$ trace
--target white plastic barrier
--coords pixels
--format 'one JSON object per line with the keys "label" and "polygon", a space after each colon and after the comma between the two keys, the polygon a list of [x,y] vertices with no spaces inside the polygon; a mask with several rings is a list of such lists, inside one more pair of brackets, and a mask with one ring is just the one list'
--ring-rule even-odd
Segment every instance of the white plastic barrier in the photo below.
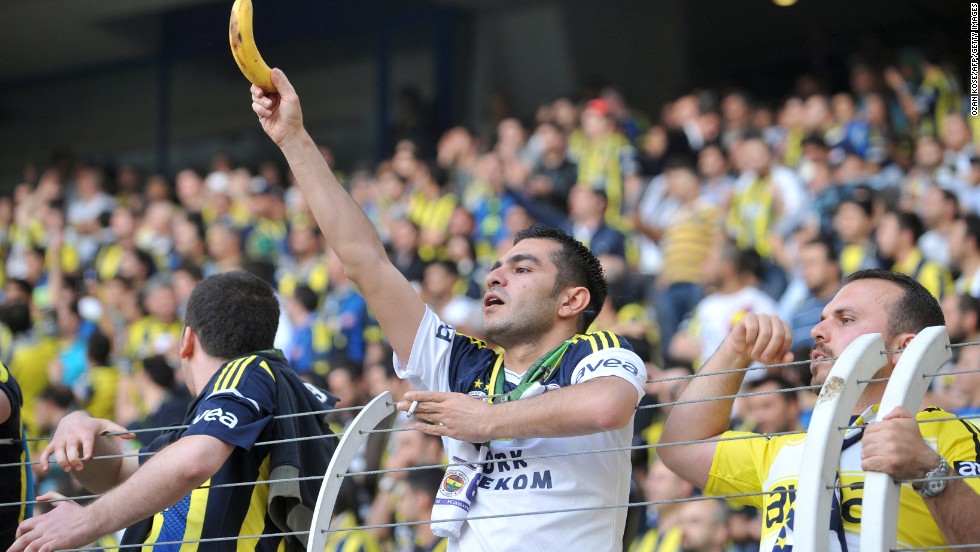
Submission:
{"label": "white plastic barrier", "polygon": [[867,384],[857,381],[871,379],[886,363],[886,357],[881,354],[884,344],[880,334],[866,334],[855,339],[837,359],[822,388],[810,422],[803,454],[804,458],[799,473],[809,475],[799,478],[795,506],[793,550],[799,552],[826,552],[829,548],[829,532],[834,490],[844,433],[838,428],[847,426],[857,403]]}
{"label": "white plastic barrier", "polygon": [[374,429],[395,412],[394,402],[391,393],[387,391],[379,395],[364,407],[345,432],[332,458],[322,482],[315,510],[308,540],[307,552],[324,552],[329,534],[324,532],[329,526],[340,489],[351,462],[370,434],[365,432]]}
{"label": "white plastic barrier", "polygon": [[[890,378],[880,404],[878,418],[883,417],[900,405],[912,413],[917,412],[931,380],[926,374],[935,373],[951,356],[947,331],[944,326],[934,326],[919,332],[902,354]],[[898,511],[901,486],[885,473],[869,471],[866,476],[862,500],[861,551],[884,551],[896,548]]]}

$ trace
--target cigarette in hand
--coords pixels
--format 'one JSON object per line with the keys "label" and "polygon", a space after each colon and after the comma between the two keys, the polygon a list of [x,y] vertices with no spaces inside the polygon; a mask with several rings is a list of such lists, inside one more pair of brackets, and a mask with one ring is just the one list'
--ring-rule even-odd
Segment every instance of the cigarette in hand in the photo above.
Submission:
{"label": "cigarette in hand", "polygon": [[415,411],[418,407],[419,401],[413,401],[410,406],[410,407],[407,412],[409,416],[413,416]]}

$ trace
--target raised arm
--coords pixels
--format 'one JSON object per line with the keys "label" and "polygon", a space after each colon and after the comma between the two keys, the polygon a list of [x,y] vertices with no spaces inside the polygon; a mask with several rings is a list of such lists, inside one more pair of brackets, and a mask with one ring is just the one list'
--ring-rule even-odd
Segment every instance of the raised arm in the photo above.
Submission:
{"label": "raised arm", "polygon": [[425,311],[425,306],[409,283],[391,263],[372,224],[334,176],[303,125],[300,103],[296,92],[281,70],[273,69],[272,79],[279,92],[267,93],[256,86],[252,86],[252,106],[264,130],[281,149],[308,203],[329,246],[334,249],[343,264],[346,273],[357,286],[374,312],[385,335],[400,358],[409,359],[416,333]]}
{"label": "raised arm", "polygon": [[[712,357],[706,362],[698,373],[700,377],[694,378],[680,396],[679,402],[708,399],[737,394],[745,373],[709,375],[717,372],[746,367],[754,360],[771,363],[791,360],[791,331],[786,323],[774,316],[748,314],[739,322]],[[733,402],[732,398],[694,403],[673,405],[660,440],[661,445],[683,441],[712,439],[727,431]],[[706,486],[716,447],[715,442],[659,447],[658,453],[668,467],[680,476],[701,488]]]}

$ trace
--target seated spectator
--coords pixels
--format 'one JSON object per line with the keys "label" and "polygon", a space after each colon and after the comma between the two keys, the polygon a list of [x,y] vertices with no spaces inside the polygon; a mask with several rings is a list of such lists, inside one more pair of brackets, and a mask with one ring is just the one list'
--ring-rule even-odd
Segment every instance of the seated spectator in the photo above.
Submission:
{"label": "seated spectator", "polygon": [[947,268],[941,264],[925,259],[921,251],[916,245],[923,232],[923,225],[918,216],[913,213],[900,211],[889,211],[884,214],[876,235],[877,246],[883,257],[892,261],[891,271],[903,273],[917,280],[939,300],[953,292],[952,276]]}

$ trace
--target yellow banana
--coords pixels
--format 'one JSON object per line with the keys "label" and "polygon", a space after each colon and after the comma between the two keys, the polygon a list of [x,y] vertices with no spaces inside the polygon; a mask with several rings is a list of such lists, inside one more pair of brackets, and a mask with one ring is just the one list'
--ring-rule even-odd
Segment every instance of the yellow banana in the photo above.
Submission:
{"label": "yellow banana", "polygon": [[276,89],[272,82],[270,68],[261,57],[254,40],[253,29],[253,6],[251,0],[236,0],[232,8],[230,20],[229,35],[232,53],[240,69],[249,81],[268,92],[274,92]]}

